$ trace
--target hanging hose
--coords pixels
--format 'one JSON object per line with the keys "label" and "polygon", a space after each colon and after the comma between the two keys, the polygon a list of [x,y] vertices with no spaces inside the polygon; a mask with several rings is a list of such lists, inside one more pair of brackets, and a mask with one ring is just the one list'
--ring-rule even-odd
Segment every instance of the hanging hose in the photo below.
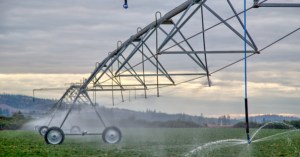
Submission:
{"label": "hanging hose", "polygon": [[249,118],[248,113],[248,105],[247,88],[247,54],[246,56],[247,49],[246,44],[247,38],[246,33],[247,35],[246,22],[246,0],[244,0],[244,46],[245,54],[244,52],[245,58],[244,56],[245,60],[245,113],[246,127],[246,131],[248,143],[249,145],[251,142],[249,135],[249,125],[248,116]]}
{"label": "hanging hose", "polygon": [[123,7],[126,9],[128,8],[127,0],[125,0],[124,3]]}

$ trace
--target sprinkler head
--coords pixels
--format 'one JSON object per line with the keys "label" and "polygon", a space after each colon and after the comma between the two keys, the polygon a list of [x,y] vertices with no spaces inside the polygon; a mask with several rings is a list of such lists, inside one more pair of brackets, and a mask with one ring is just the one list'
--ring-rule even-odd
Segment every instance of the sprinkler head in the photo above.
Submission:
{"label": "sprinkler head", "polygon": [[247,133],[248,144],[251,144],[251,139],[250,141],[249,133]]}

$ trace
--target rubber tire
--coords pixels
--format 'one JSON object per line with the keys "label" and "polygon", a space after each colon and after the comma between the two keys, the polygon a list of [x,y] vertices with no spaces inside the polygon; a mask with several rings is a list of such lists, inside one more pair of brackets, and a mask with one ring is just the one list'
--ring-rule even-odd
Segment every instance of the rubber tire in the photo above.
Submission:
{"label": "rubber tire", "polygon": [[46,133],[48,130],[48,126],[43,126],[39,127],[38,131],[40,134],[40,135],[44,136],[41,132],[41,131],[43,128],[47,128],[47,129]]}
{"label": "rubber tire", "polygon": [[74,133],[71,131],[76,128],[80,131],[78,132],[81,133],[81,130],[79,126],[72,126],[70,130],[70,133]]}
{"label": "rubber tire", "polygon": [[[106,143],[112,144],[119,143],[120,142],[122,138],[122,134],[120,130],[120,129],[115,126],[108,126],[110,127],[106,127],[103,132],[102,135],[102,140]],[[110,143],[106,140],[105,135],[108,130],[110,130],[111,129],[116,130],[119,134],[120,137],[117,142],[113,143]]]}
{"label": "rubber tire", "polygon": [[[64,134],[63,130],[58,127],[52,127],[48,129],[44,137],[45,142],[48,144],[54,145],[58,145],[62,144],[65,138],[65,134]],[[48,133],[51,133],[49,132],[53,130],[55,130],[59,131],[62,135],[62,139],[59,143],[55,144],[50,143],[47,138]]]}

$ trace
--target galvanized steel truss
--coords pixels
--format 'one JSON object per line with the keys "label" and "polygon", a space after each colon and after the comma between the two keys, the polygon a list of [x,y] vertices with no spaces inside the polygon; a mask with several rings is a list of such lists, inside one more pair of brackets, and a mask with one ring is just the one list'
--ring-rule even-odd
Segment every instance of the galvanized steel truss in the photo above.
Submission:
{"label": "galvanized steel truss", "polygon": [[[172,77],[175,76],[197,76],[201,75],[207,77],[208,85],[211,86],[210,79],[211,74],[207,65],[208,61],[206,54],[229,54],[244,53],[244,50],[236,51],[237,50],[206,51],[205,32],[218,25],[223,24],[244,42],[244,36],[230,25],[227,21],[235,17],[244,30],[244,25],[242,21],[239,17],[244,11],[237,13],[235,9],[229,0],[227,2],[234,15],[226,19],[224,19],[204,3],[208,0],[187,0],[187,1],[158,19],[157,16],[160,12],[155,13],[156,20],[144,28],[138,28],[138,32],[123,43],[119,41],[117,44],[117,49],[108,54],[108,55],[101,63],[96,63],[96,67],[88,79],[83,81],[82,85],[71,85],[70,87],[56,104],[52,107],[51,111],[57,110],[65,104],[72,104],[68,107],[68,111],[61,125],[61,128],[75,104],[90,104],[95,108],[95,104],[96,100],[91,100],[87,92],[92,91],[94,92],[93,97],[95,97],[97,91],[112,91],[112,101],[114,105],[114,91],[121,91],[122,101],[124,100],[122,91],[129,90],[144,90],[145,98],[147,97],[146,89],[147,90],[149,86],[156,86],[157,90],[157,96],[159,96],[159,86],[173,86],[177,84]],[[204,73],[168,73],[163,64],[159,59],[159,55],[166,55],[169,54],[186,54],[194,64],[200,67]],[[189,38],[186,38],[181,30],[186,24],[200,9],[202,27],[202,31]],[[267,1],[265,0],[261,2],[254,0],[254,4],[246,10],[247,11],[253,8],[266,7],[300,7],[300,4],[284,4],[264,3]],[[213,26],[208,28],[204,28],[203,9],[205,9],[217,18],[220,22]],[[260,53],[256,45],[249,32],[246,30],[247,37],[246,44],[253,49],[246,52],[254,55]],[[195,50],[189,40],[193,37],[202,34],[203,44],[203,50]],[[145,62],[149,62],[156,69],[156,73],[145,74]],[[130,61],[137,53],[138,51],[142,56],[141,60],[143,60],[137,64],[131,66]],[[155,51],[148,46],[149,38],[153,36],[156,36],[156,47]],[[134,84],[125,83],[120,79],[124,77],[132,77],[138,82]],[[161,32],[165,37],[162,43],[160,45],[157,41],[158,32]],[[156,77],[156,83],[147,83],[145,80],[146,77],[152,77]],[[165,77],[170,83],[160,83],[159,81],[160,77]],[[169,33],[164,29],[164,25],[171,25],[172,29]],[[124,52],[129,49],[130,45],[133,49],[128,56],[124,56]],[[140,64],[143,68],[142,73],[138,73],[135,68]],[[179,35],[183,40],[179,42],[174,39],[175,35]],[[178,47],[181,51],[166,51],[174,47]],[[176,16],[180,16],[176,23],[171,19]],[[166,47],[167,44],[172,42],[175,44],[170,47]],[[187,44],[188,49],[184,48],[181,44],[183,43]],[[96,109],[95,110],[105,127],[105,125]],[[150,53],[146,55],[144,50],[146,50]],[[204,59],[201,59],[199,55],[203,55]],[[117,69],[113,69],[114,65],[117,65]],[[110,81],[111,81],[111,84],[104,84]],[[105,75],[109,79],[104,79]],[[191,7],[196,5],[196,8]]]}

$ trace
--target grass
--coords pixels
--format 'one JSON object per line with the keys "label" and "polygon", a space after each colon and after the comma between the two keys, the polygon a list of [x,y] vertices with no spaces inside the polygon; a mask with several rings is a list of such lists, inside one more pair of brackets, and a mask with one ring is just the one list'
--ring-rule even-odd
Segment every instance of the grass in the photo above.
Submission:
{"label": "grass", "polygon": [[[105,144],[102,140],[102,136],[66,136],[64,143],[60,145],[47,145],[42,136],[39,135],[37,131],[27,131],[23,130],[13,131],[0,131],[0,155],[3,156],[183,156],[192,150],[209,142],[228,139],[245,139],[245,129],[202,129],[193,128],[187,129],[182,128],[178,129],[160,128],[139,128],[137,129],[121,129],[123,134],[122,141],[118,144]],[[243,144],[234,145],[232,142],[214,145],[205,148],[190,155],[193,156],[300,156],[300,132],[296,131],[282,130],[264,129],[257,134],[254,141],[262,138],[281,133],[280,135],[271,137],[264,140],[252,143],[251,145]],[[257,130],[253,129],[250,134],[252,134]]]}

